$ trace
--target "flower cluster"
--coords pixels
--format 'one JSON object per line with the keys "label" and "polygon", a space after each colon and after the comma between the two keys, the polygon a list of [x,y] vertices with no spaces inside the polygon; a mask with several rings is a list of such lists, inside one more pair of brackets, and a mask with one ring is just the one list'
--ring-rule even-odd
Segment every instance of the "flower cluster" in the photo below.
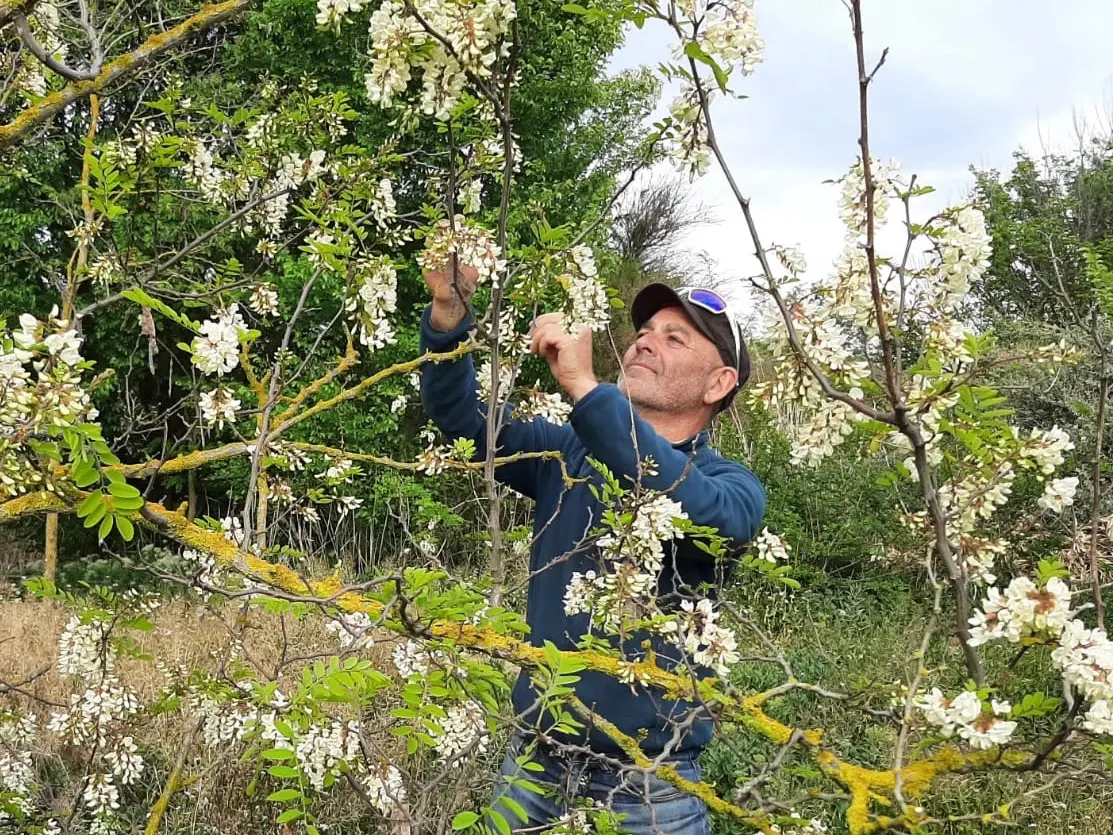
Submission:
{"label": "flower cluster", "polygon": [[564,319],[565,330],[571,335],[576,336],[583,327],[596,331],[604,330],[609,322],[609,302],[605,288],[599,281],[593,251],[588,247],[579,245],[571,248],[567,254],[564,269],[557,279],[566,291],[568,303]]}
{"label": "flower cluster", "polygon": [[241,741],[247,733],[259,720],[258,711],[239,701],[219,700],[204,694],[194,694],[190,699],[190,710],[199,722],[202,739],[207,746],[223,746],[229,743]]}
{"label": "flower cluster", "polygon": [[961,206],[944,215],[942,228],[937,237],[940,253],[939,275],[936,287],[935,306],[942,311],[951,312],[963,301],[972,285],[988,267],[991,253],[991,241],[982,212],[970,206]]}
{"label": "flower cluster", "polygon": [[350,720],[345,722],[334,721],[327,726],[313,726],[302,736],[295,749],[297,759],[303,773],[315,790],[322,791],[325,787],[326,777],[337,775],[343,765],[353,762],[360,756],[360,727],[358,722]]}
{"label": "flower cluster", "polygon": [[948,737],[956,734],[976,749],[987,749],[993,746],[1008,743],[1018,723],[1000,718],[1012,712],[1008,702],[992,700],[988,711],[974,691],[966,690],[951,700],[946,699],[938,688],[933,688],[931,692],[916,701],[916,706],[923,711],[926,720],[939,728],[943,736]]}
{"label": "flower cluster", "polygon": [[252,285],[249,301],[249,307],[257,314],[261,316],[276,316],[278,312],[278,294],[273,284],[266,282],[259,282]]}
{"label": "flower cluster", "polygon": [[403,804],[406,799],[406,791],[401,772],[392,764],[384,763],[377,767],[373,766],[368,768],[362,779],[362,783],[370,803],[385,815],[389,815],[395,806]]}
{"label": "flower cluster", "polygon": [[341,647],[346,650],[356,650],[368,647],[373,644],[373,639],[369,633],[374,621],[364,612],[351,612],[349,613],[342,613],[330,619],[326,626],[326,630],[336,634]]}
{"label": "flower cluster", "polygon": [[528,419],[539,418],[558,425],[566,424],[571,415],[572,405],[565,401],[559,393],[547,393],[534,388],[516,404],[515,416],[522,419]]}
{"label": "flower cluster", "polygon": [[369,31],[371,39],[371,68],[364,78],[369,100],[385,108],[393,107],[395,98],[407,90],[414,71],[421,73],[420,110],[439,120],[447,120],[465,88],[469,74],[480,79],[490,77],[494,63],[508,51],[507,36],[517,11],[512,0],[470,0],[448,3],[437,0],[416,0],[413,5],[417,17],[401,1],[385,0],[371,16]]}
{"label": "flower cluster", "polygon": [[1003,595],[996,587],[990,587],[981,608],[970,621],[971,644],[977,646],[993,640],[1002,639],[1015,643],[1021,639],[1035,634],[1057,636],[1070,620],[1070,590],[1061,579],[1053,577],[1042,588],[1026,577],[1019,577],[1010,582]]}
{"label": "flower cluster", "polygon": [[114,677],[106,676],[96,684],[87,688],[84,692],[71,694],[67,710],[53,712],[47,728],[62,737],[71,744],[82,745],[93,743],[103,747],[115,725],[138,711],[140,704],[137,696],[125,687]]}
{"label": "flower cluster", "polygon": [[789,556],[790,546],[779,536],[773,533],[766,526],[754,542],[754,546],[757,550],[758,557],[770,563],[785,562]]}
{"label": "flower cluster", "polygon": [[[696,31],[696,41],[705,54],[717,61],[724,70],[731,71],[736,67],[744,74],[749,75],[762,60],[765,44],[757,30],[757,23],[752,0],[682,0],[676,4],[684,17],[684,21],[677,21],[685,32]],[[682,41],[673,45],[673,56],[678,59],[685,55],[686,42]]]}
{"label": "flower cluster", "polygon": [[1027,578],[1020,577],[1013,580],[1002,595],[995,587],[989,589],[980,609],[970,621],[972,644],[979,645],[994,640],[1005,640],[1015,643],[1032,636],[1054,646],[1050,657],[1066,684],[1090,702],[1081,725],[1096,734],[1113,734],[1113,643],[1102,629],[1089,629],[1069,608],[1071,592],[1063,581],[1053,576],[1042,588]]}
{"label": "flower cluster", "polygon": [[456,215],[452,224],[446,219],[439,220],[426,239],[425,247],[418,258],[423,271],[447,272],[451,255],[455,254],[458,264],[474,267],[478,274],[477,283],[497,283],[506,266],[500,247],[495,243],[487,230],[473,224],[462,215]]}
{"label": "flower cluster", "polygon": [[123,736],[105,755],[106,760],[112,769],[114,774],[122,785],[129,785],[135,783],[144,770],[144,760],[138,752],[138,748],[131,736]]}
{"label": "flower cluster", "polygon": [[372,350],[382,348],[394,342],[396,337],[389,317],[397,310],[397,271],[388,257],[374,258],[361,258],[352,265],[354,275],[353,290],[346,299],[345,308],[356,329],[360,343]]}
{"label": "flower cluster", "polygon": [[77,614],[72,614],[60,636],[57,668],[59,675],[67,677],[79,677],[94,683],[113,670],[116,658],[116,650],[108,639],[108,625],[96,619],[85,620]]}
{"label": "flower cluster", "polygon": [[466,752],[481,754],[487,750],[489,739],[483,707],[477,702],[469,700],[446,707],[446,716],[438,721],[441,731],[440,735],[435,735],[435,749],[440,760],[455,765],[460,765],[463,761],[460,755]]}
{"label": "flower cluster", "polygon": [[233,396],[232,391],[223,385],[207,392],[202,392],[199,399],[203,422],[207,426],[222,429],[226,423],[235,424],[236,411],[241,407],[241,401]]}
{"label": "flower cluster", "polygon": [[55,491],[57,487],[53,475],[54,462],[42,461],[43,449],[34,441],[59,436],[67,427],[96,421],[98,414],[82,384],[81,375],[85,365],[80,354],[81,339],[66,321],[59,319],[56,307],[44,322],[28,314],[20,315],[18,329],[8,332],[0,331],[0,501],[33,490]]}
{"label": "flower cluster", "polygon": [[664,549],[663,541],[683,537],[674,520],[687,518],[680,505],[663,494],[653,494],[645,498],[632,500],[632,506],[615,515],[616,521],[628,517],[630,522],[614,524],[609,532],[599,537],[596,542],[603,563],[608,569],[599,574],[574,572],[566,590],[565,611],[570,615],[590,611],[594,621],[607,630],[614,631],[620,626],[624,615],[631,607],[646,606],[651,600],[663,562]]}
{"label": "flower cluster", "polygon": [[[34,715],[29,716],[30,721],[29,725],[24,721],[27,717],[8,724],[11,716],[5,715],[0,720],[0,741],[4,742],[7,750],[0,749],[0,793],[3,793],[6,802],[24,815],[30,814],[33,808],[30,797],[33,787],[35,773],[31,751],[18,749],[30,742],[34,734]],[[12,818],[11,814],[0,805],[0,824]]]}
{"label": "flower cluster", "polygon": [[[680,170],[686,171],[693,177],[700,176],[706,172],[710,162],[710,152],[708,146],[708,133],[701,106],[699,91],[689,85],[672,101],[666,129],[662,135],[667,155]],[[710,99],[713,95],[709,92],[704,94]]]}
{"label": "flower cluster", "polygon": [[204,322],[200,327],[201,335],[194,338],[191,344],[192,361],[204,374],[222,376],[234,370],[239,362],[240,339],[247,329],[235,303],[228,308],[218,311],[214,317]]}
{"label": "flower cluster", "polygon": [[718,613],[709,599],[704,598],[697,601],[685,600],[681,601],[681,609],[674,621],[666,625],[666,631],[675,626],[674,640],[696,664],[713,669],[717,675],[724,677],[728,675],[730,665],[735,663],[741,658],[737,650],[737,640],[733,631],[718,624]]}
{"label": "flower cluster", "polygon": [[330,28],[338,32],[341,24],[348,21],[348,13],[357,14],[361,11],[364,4],[363,0],[318,0],[316,22],[318,26]]}

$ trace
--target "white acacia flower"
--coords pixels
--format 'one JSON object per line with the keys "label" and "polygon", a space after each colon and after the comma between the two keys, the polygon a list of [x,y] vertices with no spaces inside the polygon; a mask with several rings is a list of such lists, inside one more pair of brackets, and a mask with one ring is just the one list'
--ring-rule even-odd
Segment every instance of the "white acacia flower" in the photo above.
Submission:
{"label": "white acacia flower", "polygon": [[326,776],[337,773],[341,765],[353,762],[360,756],[360,727],[358,722],[350,720],[346,722],[334,721],[328,727],[311,726],[298,743],[295,750],[299,765],[310,783],[318,792],[323,790]]}
{"label": "white acacia flower", "polygon": [[138,752],[138,748],[131,736],[124,736],[105,755],[105,759],[113,770],[113,774],[118,777],[121,785],[129,785],[137,781],[144,768],[144,760]]}
{"label": "white acacia flower", "polygon": [[1082,724],[1083,728],[1099,735],[1113,735],[1113,709],[1111,709],[1110,702],[1103,698],[1092,703],[1086,713]]}
{"label": "white acacia flower", "polygon": [[222,376],[232,371],[239,364],[240,334],[246,331],[246,327],[238,311],[238,306],[234,304],[228,308],[217,312],[214,318],[201,324],[201,335],[194,338],[191,345],[192,361],[204,374]]}
{"label": "white acacia flower", "polygon": [[588,328],[594,332],[605,329],[610,319],[609,301],[604,286],[598,281],[598,273],[592,250],[588,246],[579,245],[571,248],[567,254],[565,272],[557,278],[567,292],[570,306],[564,321],[565,330],[572,335],[578,334],[581,328]]}
{"label": "white acacia flower", "polygon": [[984,750],[996,745],[1006,744],[1011,738],[1017,726],[1017,722],[999,719],[985,714],[981,714],[971,722],[958,726],[958,735],[976,749]]}
{"label": "white acacia flower", "polygon": [[87,779],[82,796],[86,806],[95,817],[107,816],[120,808],[118,788],[113,784],[113,778],[111,774],[92,774]]}
{"label": "white acacia flower", "polygon": [[116,656],[116,649],[106,638],[104,626],[98,621],[83,623],[81,617],[75,614],[69,619],[59,638],[58,671],[60,675],[81,677],[93,681],[99,681],[102,675],[113,672]]}
{"label": "white acacia flower", "polygon": [[489,737],[486,726],[484,708],[477,702],[469,700],[446,707],[447,717],[438,721],[443,733],[435,736],[435,749],[440,761],[451,761],[453,766],[461,766],[463,762],[459,755],[470,748],[472,754],[483,754],[488,746]]}
{"label": "white acacia flower", "polygon": [[406,799],[406,791],[402,775],[397,767],[388,763],[384,763],[378,766],[371,766],[361,780],[368,797],[369,802],[383,814],[389,816],[395,806],[403,804]]}
{"label": "white acacia flower", "polygon": [[352,496],[337,496],[335,502],[340,511],[341,518],[343,518],[359,509],[363,505],[363,500]]}
{"label": "white acacia flower", "polygon": [[517,404],[516,415],[524,419],[539,418],[558,425],[563,425],[569,420],[573,406],[563,399],[559,393],[548,393],[537,390],[533,390]]}
{"label": "white acacia flower", "polygon": [[789,556],[790,546],[780,537],[765,527],[754,543],[760,558],[774,564],[780,561],[786,561]]}
{"label": "white acacia flower", "polygon": [[278,294],[273,284],[262,282],[252,285],[249,306],[254,312],[261,316],[275,316],[278,312]]}
{"label": "white acacia flower", "polygon": [[231,390],[223,386],[219,386],[215,389],[200,394],[200,406],[204,423],[208,426],[222,429],[226,423],[234,425],[236,413],[241,405],[241,401],[233,396]]}
{"label": "white acacia flower", "polygon": [[1047,430],[1032,429],[1028,437],[1022,441],[1018,450],[1022,464],[1035,467],[1043,476],[1050,476],[1065,461],[1065,453],[1073,449],[1075,445],[1067,433],[1056,425]]}
{"label": "white acacia flower", "polygon": [[1046,481],[1044,491],[1037,503],[1040,507],[1055,512],[1060,512],[1067,507],[1073,504],[1079,481],[1077,477],[1073,476]]}
{"label": "white acacia flower", "polygon": [[351,612],[349,613],[342,613],[330,619],[326,625],[326,630],[337,635],[340,645],[345,649],[360,649],[373,645],[373,640],[369,633],[373,625],[372,619],[365,612]]}
{"label": "white acacia flower", "polygon": [[391,224],[397,217],[397,210],[392,181],[388,178],[382,178],[379,183],[371,204],[372,215],[380,226],[385,227]]}
{"label": "white acacia flower", "polygon": [[370,259],[361,258],[354,265],[355,279],[352,290],[345,302],[345,309],[355,326],[360,343],[372,351],[394,343],[396,337],[390,317],[397,309],[397,270],[388,257]]}

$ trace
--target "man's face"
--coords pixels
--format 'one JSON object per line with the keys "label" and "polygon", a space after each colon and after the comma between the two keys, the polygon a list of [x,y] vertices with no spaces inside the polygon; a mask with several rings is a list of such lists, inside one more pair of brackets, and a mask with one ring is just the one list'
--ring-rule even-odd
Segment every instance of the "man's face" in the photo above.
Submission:
{"label": "man's face", "polygon": [[681,307],[664,307],[642,326],[634,342],[624,354],[622,375],[617,385],[634,405],[659,412],[684,413],[706,408],[709,404],[707,399],[724,371],[722,358],[714,344],[701,333]]}

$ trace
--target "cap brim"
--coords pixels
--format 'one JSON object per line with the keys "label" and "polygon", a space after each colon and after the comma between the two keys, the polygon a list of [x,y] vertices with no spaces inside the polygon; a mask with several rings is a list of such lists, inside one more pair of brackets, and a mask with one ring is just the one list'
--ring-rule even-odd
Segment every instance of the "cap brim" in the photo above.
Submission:
{"label": "cap brim", "polygon": [[713,343],[716,343],[716,338],[703,323],[702,318],[691,303],[681,297],[668,285],[659,282],[648,285],[639,292],[631,306],[631,317],[634,328],[638,330],[662,308],[678,306],[685,310],[689,318],[702,334]]}

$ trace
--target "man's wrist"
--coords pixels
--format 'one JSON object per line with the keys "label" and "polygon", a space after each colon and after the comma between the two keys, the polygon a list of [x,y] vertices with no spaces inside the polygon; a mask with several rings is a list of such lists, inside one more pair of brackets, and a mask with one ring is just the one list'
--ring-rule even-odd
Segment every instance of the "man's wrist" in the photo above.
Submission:
{"label": "man's wrist", "polygon": [[566,387],[567,392],[574,402],[578,402],[598,386],[598,381],[593,377],[570,382]]}
{"label": "man's wrist", "polygon": [[467,307],[455,300],[444,302],[435,300],[431,306],[429,323],[435,331],[446,332],[454,330],[467,315]]}

